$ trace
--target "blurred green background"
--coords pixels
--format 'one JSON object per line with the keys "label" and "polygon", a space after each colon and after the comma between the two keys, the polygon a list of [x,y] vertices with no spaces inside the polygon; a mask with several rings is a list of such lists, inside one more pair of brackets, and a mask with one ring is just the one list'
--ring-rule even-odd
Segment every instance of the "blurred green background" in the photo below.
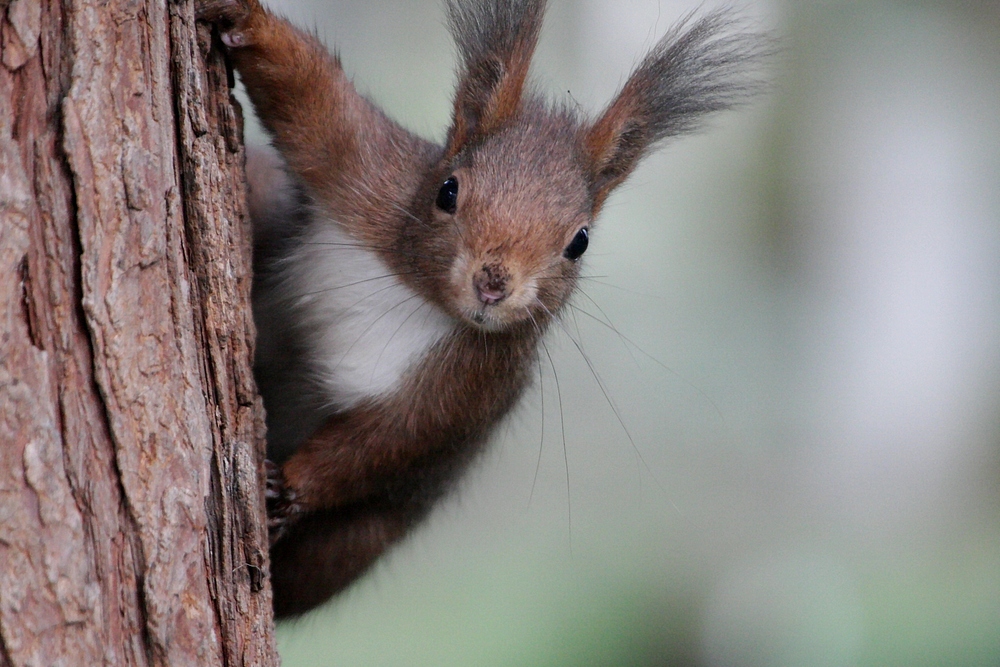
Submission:
{"label": "blurred green background", "polygon": [[[546,344],[554,359],[475,470],[423,526],[350,590],[321,610],[278,629],[284,665],[401,667],[454,665],[603,666],[1000,665],[1000,9],[996,2],[774,2],[747,4],[743,12],[781,36],[783,52],[771,65],[772,92],[750,107],[716,117],[704,133],[674,141],[654,156],[609,200],[585,260],[583,291]],[[340,54],[356,85],[410,129],[441,140],[449,119],[454,60],[439,1],[271,0],[270,6],[322,35]],[[595,113],[609,100],[635,62],[677,18],[703,5],[700,0],[552,0],[534,72],[539,88]],[[267,140],[250,126],[250,142]]]}

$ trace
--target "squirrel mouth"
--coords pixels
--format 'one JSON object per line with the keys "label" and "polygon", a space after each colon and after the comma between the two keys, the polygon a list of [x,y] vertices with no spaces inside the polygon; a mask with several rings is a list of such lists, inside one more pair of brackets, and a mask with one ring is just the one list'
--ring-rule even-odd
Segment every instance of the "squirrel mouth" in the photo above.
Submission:
{"label": "squirrel mouth", "polygon": [[468,324],[482,331],[495,332],[506,330],[533,317],[528,307],[520,307],[503,302],[492,304],[481,304],[477,307],[464,309],[461,316]]}
{"label": "squirrel mouth", "polygon": [[489,331],[501,330],[507,323],[505,319],[497,316],[493,311],[496,309],[491,306],[484,305],[468,314],[467,318],[478,328]]}
{"label": "squirrel mouth", "polygon": [[511,310],[504,308],[503,310],[496,305],[482,304],[479,308],[471,309],[465,313],[465,319],[471,324],[480,330],[489,331],[501,331],[517,321],[519,317],[512,317]]}

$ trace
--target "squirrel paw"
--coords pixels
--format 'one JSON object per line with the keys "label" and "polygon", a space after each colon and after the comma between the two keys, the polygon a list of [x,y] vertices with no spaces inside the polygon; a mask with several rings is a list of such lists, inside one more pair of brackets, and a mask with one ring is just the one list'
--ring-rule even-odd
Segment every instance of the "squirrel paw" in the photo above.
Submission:
{"label": "squirrel paw", "polygon": [[198,19],[213,23],[218,26],[222,42],[229,48],[236,48],[249,45],[250,37],[246,28],[247,21],[253,10],[252,4],[246,0],[199,0],[196,5],[196,15]]}
{"label": "squirrel paw", "polygon": [[302,511],[301,507],[297,501],[295,491],[287,486],[280,466],[269,460],[265,460],[266,483],[265,490],[265,497],[268,521],[269,539],[271,546],[279,541],[297,520]]}

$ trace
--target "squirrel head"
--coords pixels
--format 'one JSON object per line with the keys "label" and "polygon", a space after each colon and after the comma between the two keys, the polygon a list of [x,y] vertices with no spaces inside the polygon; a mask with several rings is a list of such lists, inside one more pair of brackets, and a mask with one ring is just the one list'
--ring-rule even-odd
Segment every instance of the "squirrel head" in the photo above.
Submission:
{"label": "squirrel head", "polygon": [[574,290],[594,220],[610,193],[620,185],[659,141],[696,129],[704,115],[739,104],[760,86],[751,73],[769,46],[762,36],[738,30],[737,20],[722,10],[695,20],[690,16],[660,40],[635,69],[610,104],[592,121],[573,111],[553,106],[525,91],[530,64],[541,26],[545,0],[448,0],[449,23],[459,51],[460,67],[451,128],[440,160],[419,190],[416,209],[434,240],[422,243],[437,263],[439,301],[455,316],[484,330],[502,330],[518,323],[546,321],[559,311]]}

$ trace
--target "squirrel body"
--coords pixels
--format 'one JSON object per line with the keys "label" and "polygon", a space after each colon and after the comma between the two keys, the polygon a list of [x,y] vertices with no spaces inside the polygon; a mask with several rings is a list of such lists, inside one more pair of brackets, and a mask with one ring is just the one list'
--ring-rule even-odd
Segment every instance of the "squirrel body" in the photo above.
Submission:
{"label": "squirrel body", "polygon": [[663,38],[637,67],[611,104],[593,121],[525,92],[525,83],[544,12],[545,0],[447,0],[447,10],[460,61],[452,124],[445,145],[435,145],[404,130],[356,92],[335,58],[311,35],[268,12],[255,0],[200,0],[199,15],[215,23],[259,117],[280,155],[250,160],[250,202],[255,234],[254,313],[259,332],[255,371],[268,414],[268,503],[275,610],[278,617],[306,612],[349,584],[421,519],[478,452],[495,425],[511,410],[529,382],[541,338],[574,291],[593,223],[607,197],[659,140],[695,129],[703,115],[739,104],[756,87],[749,72],[767,48],[761,36],[737,31],[724,11],[689,20]]}
{"label": "squirrel body", "polygon": [[[381,396],[397,393],[407,371],[455,329],[455,322],[399,278],[382,257],[322,212],[299,211],[295,221],[276,229],[254,230],[259,239],[270,233],[270,246],[258,252],[257,263],[261,268],[255,283],[254,312],[258,330],[257,376],[271,379],[261,384],[269,409],[268,453],[271,460],[286,460],[330,410],[344,411]],[[255,225],[274,225],[275,211],[295,210],[295,193],[283,188],[270,196],[262,208],[250,209]],[[259,168],[247,171],[251,191],[272,188],[286,176],[281,170]],[[258,150],[248,156],[248,165],[267,160]]]}

